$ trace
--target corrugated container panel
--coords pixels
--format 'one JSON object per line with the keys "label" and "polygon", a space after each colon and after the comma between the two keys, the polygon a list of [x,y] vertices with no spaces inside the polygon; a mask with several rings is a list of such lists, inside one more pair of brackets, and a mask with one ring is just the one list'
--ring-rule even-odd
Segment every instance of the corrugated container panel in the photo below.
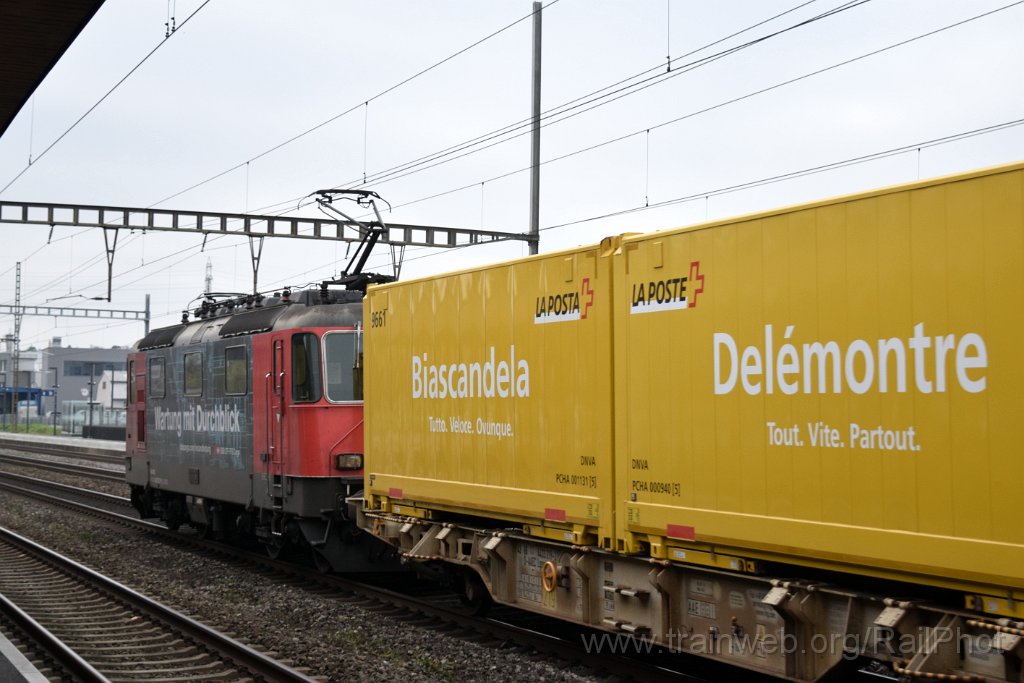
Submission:
{"label": "corrugated container panel", "polygon": [[671,548],[696,549],[835,567],[876,568],[878,572],[1024,587],[1024,530],[1018,522],[1016,488],[1024,478],[1024,459],[1019,458],[1024,412],[1024,354],[1021,349],[1024,291],[1024,168],[1021,164],[691,228],[625,239],[614,261],[616,492],[620,550],[668,555]]}
{"label": "corrugated container panel", "polygon": [[[610,288],[608,261],[596,246],[479,269],[374,288],[369,293],[366,348],[367,492],[374,503],[409,510],[452,511],[525,522],[554,539],[610,544],[613,537]],[[455,397],[447,385],[455,383]]]}

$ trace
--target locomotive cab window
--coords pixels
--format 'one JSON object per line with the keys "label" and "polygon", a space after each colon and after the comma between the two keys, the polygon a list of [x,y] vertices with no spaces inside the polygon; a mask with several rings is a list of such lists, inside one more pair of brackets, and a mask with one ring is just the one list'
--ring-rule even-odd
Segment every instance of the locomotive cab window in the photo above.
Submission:
{"label": "locomotive cab window", "polygon": [[292,398],[294,402],[313,402],[319,400],[321,396],[320,360],[319,343],[316,335],[308,333],[293,334],[291,347],[292,357]]}
{"label": "locomotive cab window", "polygon": [[324,362],[326,382],[326,392],[328,400],[332,402],[351,402],[363,400],[362,336],[359,330],[351,332],[331,332],[324,335]]}
{"label": "locomotive cab window", "polygon": [[247,376],[248,372],[246,348],[242,346],[233,346],[225,349],[224,356],[225,378],[225,395],[245,395],[248,389],[247,384]]}
{"label": "locomotive cab window", "polygon": [[156,358],[150,358],[148,362],[148,368],[149,396],[153,398],[163,398],[165,395],[165,359],[161,357]]}
{"label": "locomotive cab window", "polygon": [[203,380],[202,356],[201,352],[193,352],[184,354],[184,394],[190,396],[202,396]]}

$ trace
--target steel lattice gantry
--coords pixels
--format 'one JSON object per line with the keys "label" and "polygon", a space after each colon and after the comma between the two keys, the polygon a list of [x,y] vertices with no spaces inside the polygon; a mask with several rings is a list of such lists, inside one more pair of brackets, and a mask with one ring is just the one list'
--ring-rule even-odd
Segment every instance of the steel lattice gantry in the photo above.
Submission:
{"label": "steel lattice gantry", "polygon": [[150,311],[98,309],[71,307],[59,307],[28,305],[0,305],[0,315],[61,317],[84,318],[138,320],[143,321],[148,328],[150,317]]}
{"label": "steel lattice gantry", "polygon": [[[365,222],[351,219],[339,211],[333,211],[346,218],[341,220],[314,218],[164,209],[4,201],[0,201],[0,223],[50,226],[51,236],[54,226],[103,228],[108,270],[107,302],[111,299],[114,254],[120,230],[159,231],[204,235],[204,240],[210,235],[230,235],[248,238],[253,269],[254,293],[257,289],[257,279],[264,238],[272,237],[364,243],[369,231],[376,231],[375,242],[391,246],[396,275],[401,264],[401,255],[396,258],[394,250],[412,246],[442,248],[454,248],[501,241],[515,240],[537,243],[537,235],[471,229],[390,223],[385,225],[381,220]],[[318,191],[321,207],[331,209],[331,199],[323,196],[340,191]],[[356,190],[346,192],[377,196],[371,192]]]}
{"label": "steel lattice gantry", "polygon": [[[81,205],[0,201],[0,222],[8,223],[76,227],[94,227],[108,230],[117,229],[257,237],[273,237],[360,242],[366,224],[352,221],[282,216]],[[399,246],[413,246],[449,248],[509,240],[534,241],[528,234],[445,227],[388,223],[379,242]]]}

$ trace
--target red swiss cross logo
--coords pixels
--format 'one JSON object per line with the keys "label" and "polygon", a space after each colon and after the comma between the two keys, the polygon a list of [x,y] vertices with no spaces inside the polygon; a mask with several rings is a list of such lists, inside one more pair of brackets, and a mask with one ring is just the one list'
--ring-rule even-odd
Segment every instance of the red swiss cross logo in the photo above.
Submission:
{"label": "red swiss cross logo", "polygon": [[689,308],[695,308],[697,304],[697,298],[699,294],[703,293],[705,276],[700,273],[700,261],[694,261],[690,263],[689,282],[693,284],[692,295],[689,302]]}
{"label": "red swiss cross logo", "polygon": [[590,287],[590,278],[582,278],[581,295],[581,319],[587,319],[588,311],[593,304],[595,296],[595,292]]}

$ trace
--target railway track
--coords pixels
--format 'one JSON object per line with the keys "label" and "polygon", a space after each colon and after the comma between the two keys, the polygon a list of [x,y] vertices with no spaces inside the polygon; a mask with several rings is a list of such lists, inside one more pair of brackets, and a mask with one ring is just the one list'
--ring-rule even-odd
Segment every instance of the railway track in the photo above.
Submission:
{"label": "railway track", "polygon": [[[40,480],[20,482],[0,471],[0,488],[126,527],[140,530],[167,540],[177,546],[186,545],[222,558],[228,557],[281,574],[290,582],[299,581],[313,590],[330,594],[348,601],[354,601],[367,609],[386,613],[391,617],[426,627],[456,632],[471,640],[509,644],[561,661],[583,663],[592,669],[626,680],[706,682],[707,678],[691,676],[661,665],[619,654],[588,652],[578,632],[565,633],[565,624],[546,621],[510,608],[496,609],[493,618],[471,615],[447,594],[418,595],[347,577],[321,574],[313,568],[271,559],[264,555],[189,534],[171,531],[162,526],[111,510],[68,499],[66,487],[53,487],[54,494],[41,491]],[[104,508],[128,506],[128,499],[111,496]]]}
{"label": "railway track", "polygon": [[310,683],[311,678],[184,615],[162,605],[98,573],[6,529],[0,528],[0,609],[44,648],[63,671],[87,683],[104,681],[205,680]]}
{"label": "railway track", "polygon": [[[67,485],[11,472],[0,471],[0,489],[5,488],[2,483],[3,479],[15,483],[18,487],[10,490],[23,493],[26,489],[36,491],[36,496],[41,499],[47,499],[53,502],[72,502],[71,498],[77,498],[99,504],[104,508],[116,511],[133,511],[129,498],[110,494],[90,489]],[[63,498],[47,494],[47,490],[59,493],[70,498]]]}
{"label": "railway track", "polygon": [[4,454],[0,454],[0,462],[36,468],[68,475],[81,476],[99,480],[124,482],[124,471],[79,465],[36,458]]}

